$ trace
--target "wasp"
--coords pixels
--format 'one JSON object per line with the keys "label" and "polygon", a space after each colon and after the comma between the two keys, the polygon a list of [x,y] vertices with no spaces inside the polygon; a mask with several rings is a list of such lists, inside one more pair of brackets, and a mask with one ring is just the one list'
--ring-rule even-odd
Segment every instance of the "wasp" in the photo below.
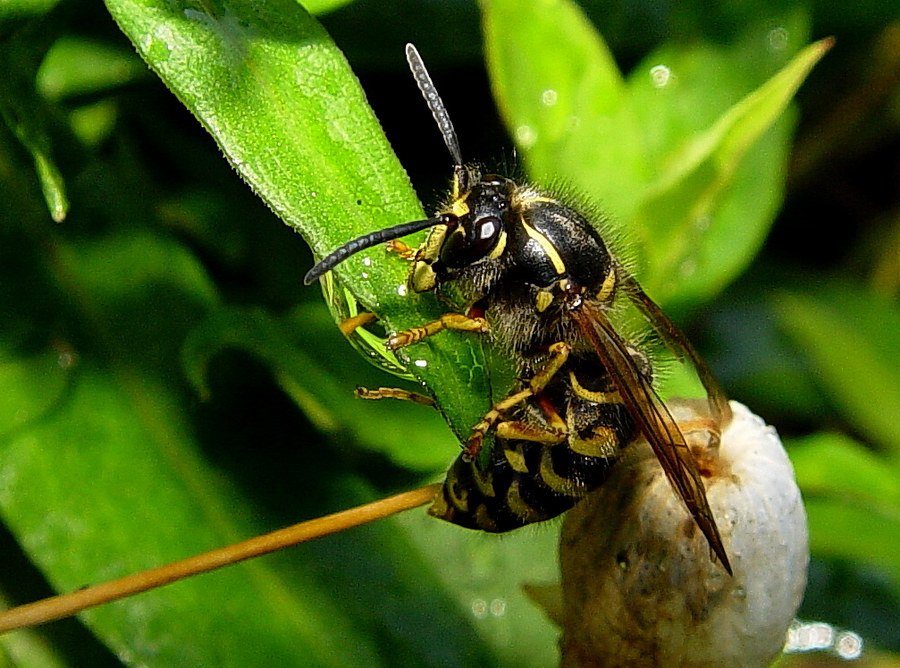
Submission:
{"label": "wasp", "polygon": [[[520,382],[474,426],[463,450],[449,470],[442,491],[429,513],[463,526],[495,532],[505,531],[561,514],[602,482],[622,449],[640,434],[649,442],[675,491],[683,500],[714,553],[730,574],[731,568],[696,463],[678,424],[654,389],[652,363],[641,345],[625,340],[609,319],[622,297],[630,301],[678,358],[691,361],[706,391],[713,423],[707,427],[714,441],[731,416],[722,390],[688,340],[646,293],[585,216],[550,193],[464,163],[455,129],[416,48],[406,46],[408,64],[437,124],[454,163],[450,195],[433,218],[399,224],[349,241],[314,265],[303,281],[309,284],[357,252],[387,242],[389,248],[411,262],[408,285],[415,292],[443,294],[450,288],[463,308],[414,328],[391,334],[385,344],[391,351],[414,344],[447,329],[481,333],[502,353],[514,362]],[[399,239],[424,229],[430,230],[424,243],[413,250]],[[368,397],[401,396],[400,391],[370,391]],[[494,434],[494,444],[487,453],[481,450],[487,434]]]}

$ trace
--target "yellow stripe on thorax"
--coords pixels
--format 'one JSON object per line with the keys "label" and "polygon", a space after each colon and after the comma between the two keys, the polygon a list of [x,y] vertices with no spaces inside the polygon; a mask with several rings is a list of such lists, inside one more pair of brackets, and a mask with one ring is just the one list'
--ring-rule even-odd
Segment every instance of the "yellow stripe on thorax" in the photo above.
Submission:
{"label": "yellow stripe on thorax", "polygon": [[564,275],[566,272],[566,267],[561,257],[554,246],[546,236],[522,220],[522,225],[527,235],[541,246],[552,264],[558,275]]}
{"label": "yellow stripe on thorax", "polygon": [[462,197],[454,197],[448,208],[448,213],[451,213],[458,217],[462,217],[469,213],[470,210],[466,199]]}

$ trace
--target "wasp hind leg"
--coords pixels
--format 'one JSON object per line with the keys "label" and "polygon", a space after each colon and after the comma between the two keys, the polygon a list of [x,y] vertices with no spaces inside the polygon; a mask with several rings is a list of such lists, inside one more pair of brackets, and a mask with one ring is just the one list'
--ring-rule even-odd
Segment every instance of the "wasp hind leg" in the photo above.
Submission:
{"label": "wasp hind leg", "polygon": [[564,442],[568,437],[568,432],[564,430],[533,425],[518,421],[500,421],[495,426],[495,433],[498,438],[534,442],[546,445],[555,445]]}
{"label": "wasp hind leg", "polygon": [[[478,457],[485,435],[499,423],[505,413],[533,396],[538,395],[556,375],[567,360],[571,351],[571,346],[564,342],[558,342],[550,346],[549,350],[551,357],[547,362],[530,380],[527,387],[506,397],[502,400],[494,404],[491,410],[483,416],[482,420],[473,427],[465,449],[465,455],[469,460]],[[548,416],[550,425],[553,431],[565,433],[567,427],[553,410]]]}

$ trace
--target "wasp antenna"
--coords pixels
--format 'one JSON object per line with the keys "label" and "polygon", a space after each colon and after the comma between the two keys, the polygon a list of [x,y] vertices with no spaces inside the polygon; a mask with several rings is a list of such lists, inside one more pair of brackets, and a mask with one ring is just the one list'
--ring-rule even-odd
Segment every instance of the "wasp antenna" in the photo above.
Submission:
{"label": "wasp antenna", "polygon": [[456,167],[462,166],[462,157],[456,133],[450,118],[419,53],[413,44],[408,43],[405,48],[406,55],[409,66],[415,80],[438,126]]}
{"label": "wasp antenna", "polygon": [[304,285],[308,285],[345,260],[356,253],[384,242],[396,239],[439,224],[447,224],[452,216],[447,214],[433,218],[404,223],[370,233],[352,240],[337,249],[318,262],[304,277]]}

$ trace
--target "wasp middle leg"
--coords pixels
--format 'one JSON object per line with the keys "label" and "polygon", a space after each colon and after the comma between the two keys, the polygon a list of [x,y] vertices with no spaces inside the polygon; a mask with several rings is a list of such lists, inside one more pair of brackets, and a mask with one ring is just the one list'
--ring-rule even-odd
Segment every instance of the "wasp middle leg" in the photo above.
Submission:
{"label": "wasp middle leg", "polygon": [[360,398],[373,400],[386,398],[410,401],[423,405],[430,406],[434,406],[435,402],[431,397],[415,392],[399,388],[380,387],[375,389],[371,389],[363,387],[356,387],[355,394]]}

